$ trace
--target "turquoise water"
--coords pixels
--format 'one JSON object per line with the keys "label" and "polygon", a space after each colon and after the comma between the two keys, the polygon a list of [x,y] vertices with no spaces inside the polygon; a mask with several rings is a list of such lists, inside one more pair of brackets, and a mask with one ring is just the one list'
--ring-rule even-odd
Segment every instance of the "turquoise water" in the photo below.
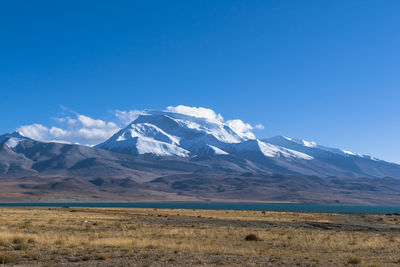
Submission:
{"label": "turquoise water", "polygon": [[0,207],[61,207],[65,206],[74,207],[91,207],[136,208],[157,208],[180,209],[204,209],[227,210],[254,210],[277,211],[288,211],[311,212],[328,212],[351,213],[361,213],[384,214],[400,214],[400,206],[368,206],[346,205],[333,205],[311,204],[277,204],[247,203],[201,203],[179,202],[134,202],[132,203],[0,203]]}

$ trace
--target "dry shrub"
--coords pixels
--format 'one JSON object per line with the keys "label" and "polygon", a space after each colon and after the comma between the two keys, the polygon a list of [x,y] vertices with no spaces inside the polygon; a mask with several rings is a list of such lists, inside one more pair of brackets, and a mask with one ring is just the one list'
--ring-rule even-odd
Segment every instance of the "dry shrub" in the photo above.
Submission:
{"label": "dry shrub", "polygon": [[14,245],[14,250],[27,250],[28,248],[28,246],[24,243],[20,244],[18,244]]}
{"label": "dry shrub", "polygon": [[254,234],[248,234],[245,238],[246,241],[256,241],[260,240],[259,237]]}
{"label": "dry shrub", "polygon": [[25,239],[21,237],[15,237],[14,239],[13,237],[12,243],[15,244],[23,244],[25,243]]}
{"label": "dry shrub", "polygon": [[347,261],[348,264],[352,264],[354,265],[359,264],[361,263],[361,259],[357,256],[353,255],[354,256],[350,256]]}
{"label": "dry shrub", "polygon": [[103,253],[99,254],[95,257],[99,260],[107,260],[109,258],[109,254]]}
{"label": "dry shrub", "polygon": [[17,237],[13,239],[12,242],[14,245],[14,250],[26,250],[28,247],[27,243],[25,239],[20,237]]}

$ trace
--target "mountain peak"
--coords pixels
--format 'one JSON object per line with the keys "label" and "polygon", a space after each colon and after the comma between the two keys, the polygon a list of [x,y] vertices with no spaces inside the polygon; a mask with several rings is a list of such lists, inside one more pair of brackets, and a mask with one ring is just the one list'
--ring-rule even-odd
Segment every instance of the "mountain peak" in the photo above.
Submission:
{"label": "mountain peak", "polygon": [[[242,142],[247,140],[222,121],[201,117],[167,111],[146,111],[146,113],[140,115],[132,122],[128,126],[121,130],[104,143],[98,145],[97,147],[117,151],[129,151],[134,154],[139,154],[152,153],[158,155],[166,155],[187,156],[190,154],[194,155],[201,151],[213,151],[217,154],[229,153],[224,150],[229,144]],[[151,147],[152,144],[157,148],[153,151]]]}

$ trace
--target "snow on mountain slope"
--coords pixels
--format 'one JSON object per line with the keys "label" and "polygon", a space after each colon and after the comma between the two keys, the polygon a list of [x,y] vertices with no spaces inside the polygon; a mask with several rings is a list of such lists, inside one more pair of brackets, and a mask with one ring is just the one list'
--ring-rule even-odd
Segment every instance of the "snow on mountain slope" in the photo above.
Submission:
{"label": "snow on mountain slope", "polygon": [[5,145],[9,148],[13,149],[17,147],[23,140],[32,140],[24,136],[19,132],[14,132],[10,134],[5,134],[0,136],[0,144],[4,144]]}
{"label": "snow on mountain slope", "polygon": [[280,136],[283,138],[289,141],[291,141],[304,146],[312,148],[315,147],[319,146],[313,141],[309,141],[297,139],[289,138],[290,137]]}
{"label": "snow on mountain slope", "polygon": [[8,139],[5,143],[9,148],[14,148],[19,145],[19,144],[21,141],[21,139],[16,138],[12,137]]}
{"label": "snow on mountain slope", "polygon": [[311,153],[314,155],[326,155],[322,152],[327,152],[331,153],[345,157],[352,157],[350,156],[357,157],[377,161],[379,159],[366,155],[345,150],[318,145],[318,144],[312,141],[309,141],[291,138],[283,136],[276,136],[271,138],[263,139],[263,141],[268,142],[272,144],[280,146],[299,151],[310,154]]}
{"label": "snow on mountain slope", "polygon": [[149,153],[154,154],[160,156],[173,156],[173,155],[177,156],[184,157],[188,156],[189,153],[190,152],[177,146],[173,144],[170,144],[147,138],[137,138],[136,144],[137,148],[138,154],[145,154]]}
{"label": "snow on mountain slope", "polygon": [[235,146],[236,151],[260,151],[264,156],[269,157],[273,157],[294,158],[307,160],[311,160],[314,158],[304,153],[282,147],[281,147],[257,140],[250,140],[245,142],[244,142]]}
{"label": "snow on mountain slope", "polygon": [[229,125],[222,120],[192,116],[185,114],[163,111],[149,111],[147,116],[145,115],[140,116],[133,122],[136,123],[144,121],[149,122],[178,136],[182,136],[186,139],[193,139],[194,137],[208,135],[212,136],[219,141],[229,143],[238,143],[250,139],[246,137],[243,137],[232,129]]}
{"label": "snow on mountain slope", "polygon": [[98,146],[110,150],[132,153],[130,154],[146,154],[148,153],[160,156],[174,156],[186,157],[189,153],[188,151],[179,147],[180,138],[167,133],[155,125],[148,123],[132,123],[127,127],[121,130],[104,143]]}
{"label": "snow on mountain slope", "polygon": [[218,155],[227,155],[230,154],[221,149],[217,147],[210,145],[208,146],[212,149],[213,149],[215,154]]}

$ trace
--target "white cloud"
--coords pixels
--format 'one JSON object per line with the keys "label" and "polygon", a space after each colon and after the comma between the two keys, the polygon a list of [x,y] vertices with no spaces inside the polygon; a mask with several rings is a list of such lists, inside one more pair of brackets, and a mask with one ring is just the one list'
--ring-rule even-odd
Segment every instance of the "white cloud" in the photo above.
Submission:
{"label": "white cloud", "polygon": [[195,117],[204,118],[205,118],[211,121],[222,122],[223,122],[223,117],[219,114],[218,114],[211,109],[200,107],[192,107],[181,105],[175,106],[177,107],[169,106],[167,107],[167,111],[183,114]]}
{"label": "white cloud", "polygon": [[33,124],[31,125],[26,125],[22,126],[17,130],[20,132],[25,136],[36,140],[43,140],[47,134],[47,133],[49,130],[48,128],[41,124]]}
{"label": "white cloud", "polygon": [[255,127],[248,123],[244,123],[242,120],[236,119],[234,120],[230,120],[226,121],[226,122],[231,129],[232,129],[238,134],[243,137],[249,138],[250,139],[254,139],[256,138],[253,132],[252,131]]}
{"label": "white cloud", "polygon": [[72,127],[76,125],[78,121],[78,120],[70,118],[70,117],[65,118],[67,119],[67,122],[70,127]]}
{"label": "white cloud", "polygon": [[106,122],[102,120],[99,120],[93,119],[87,116],[82,115],[78,115],[78,119],[84,127],[97,128],[103,128],[106,126]]}
{"label": "white cloud", "polygon": [[76,119],[70,117],[60,118],[54,118],[61,126],[59,127],[53,126],[49,128],[41,124],[35,124],[22,126],[17,129],[20,132],[25,136],[40,141],[49,142],[78,143],[88,145],[95,145],[109,138],[120,129],[115,122],[107,122],[102,120],[96,119],[80,114],[76,114]]}
{"label": "white cloud", "polygon": [[145,111],[135,110],[126,111],[116,110],[114,113],[114,114],[120,121],[126,125],[132,122],[137,119],[139,115],[147,114],[146,113]]}
{"label": "white cloud", "polygon": [[54,126],[50,128],[49,133],[54,136],[58,138],[59,137],[64,137],[68,135],[68,131],[64,130],[60,128],[56,127],[54,127]]}

